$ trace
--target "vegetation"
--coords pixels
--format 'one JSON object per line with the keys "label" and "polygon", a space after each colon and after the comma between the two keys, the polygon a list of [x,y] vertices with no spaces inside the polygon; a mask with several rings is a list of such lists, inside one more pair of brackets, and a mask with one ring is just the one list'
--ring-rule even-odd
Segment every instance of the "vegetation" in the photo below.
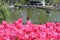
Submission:
{"label": "vegetation", "polygon": [[[12,3],[10,2],[15,3],[22,3],[20,4],[28,3],[30,1],[28,0],[5,0],[5,2],[7,2]],[[53,3],[60,3],[60,0],[46,0],[44,1],[48,2],[52,4]]]}
{"label": "vegetation", "polygon": [[0,24],[2,21],[3,20],[9,21],[9,18],[8,20],[9,16],[9,13],[8,6],[5,2],[0,0]]}
{"label": "vegetation", "polygon": [[[10,16],[9,15],[10,15],[9,8],[8,8],[8,5],[6,4],[11,3],[11,2],[14,3],[15,6],[18,6],[22,4],[29,3],[29,0],[3,0],[4,1],[0,0],[0,23],[2,20],[6,20],[9,21],[9,18]],[[52,4],[52,3],[60,3],[60,1],[59,0],[50,0],[49,2]],[[43,19],[40,20],[39,21],[41,21],[41,22],[46,22],[46,21],[44,21]],[[41,18],[39,14],[39,18]],[[48,0],[45,1],[48,2]],[[43,14],[41,14],[41,17]],[[30,15],[31,13],[29,13]],[[43,15],[46,16],[46,15]],[[16,2],[18,2],[16,3]],[[31,17],[31,18],[33,18]],[[42,13],[42,12],[41,12]],[[43,17],[44,18],[44,17]],[[43,21],[42,21],[43,20]]]}

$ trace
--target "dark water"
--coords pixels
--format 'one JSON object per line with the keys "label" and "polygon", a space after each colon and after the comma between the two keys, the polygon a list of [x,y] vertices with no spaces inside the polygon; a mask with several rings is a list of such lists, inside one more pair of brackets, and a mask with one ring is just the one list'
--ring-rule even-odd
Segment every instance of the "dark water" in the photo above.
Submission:
{"label": "dark water", "polygon": [[13,22],[19,18],[23,18],[23,20],[24,18],[23,23],[26,23],[27,19],[27,15],[28,17],[29,15],[32,22],[33,23],[38,23],[36,24],[41,23],[45,23],[51,21],[55,21],[53,22],[60,21],[60,10],[54,10],[56,9],[52,10],[48,10],[48,11],[44,9],[32,8],[11,8],[10,11],[11,11],[10,18],[11,19],[10,22]]}

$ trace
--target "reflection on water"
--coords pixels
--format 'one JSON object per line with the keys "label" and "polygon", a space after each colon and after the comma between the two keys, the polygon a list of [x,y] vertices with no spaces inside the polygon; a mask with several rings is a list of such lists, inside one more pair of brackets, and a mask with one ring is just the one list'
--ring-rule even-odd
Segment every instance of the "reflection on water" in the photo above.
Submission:
{"label": "reflection on water", "polygon": [[32,8],[17,8],[19,9],[15,8],[11,8],[13,9],[10,9],[11,13],[10,16],[11,14],[10,18],[11,20],[10,21],[12,22],[18,19],[19,18],[23,18],[23,20],[24,18],[23,23],[26,23],[27,17],[28,16],[30,16],[30,18],[32,21],[32,23],[45,23],[49,21],[60,21],[60,10],[49,10],[49,13],[45,12],[48,11],[44,9]]}

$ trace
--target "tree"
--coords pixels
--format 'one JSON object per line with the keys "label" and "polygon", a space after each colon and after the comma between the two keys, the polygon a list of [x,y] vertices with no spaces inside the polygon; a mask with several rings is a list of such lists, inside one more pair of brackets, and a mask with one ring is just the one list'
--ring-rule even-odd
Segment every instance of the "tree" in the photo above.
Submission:
{"label": "tree", "polygon": [[58,4],[59,2],[60,4],[60,0],[55,0],[54,2]]}
{"label": "tree", "polygon": [[4,1],[0,0],[0,24],[2,21],[3,20],[9,21],[9,18],[8,20],[9,16],[9,12],[8,7],[6,3]]}

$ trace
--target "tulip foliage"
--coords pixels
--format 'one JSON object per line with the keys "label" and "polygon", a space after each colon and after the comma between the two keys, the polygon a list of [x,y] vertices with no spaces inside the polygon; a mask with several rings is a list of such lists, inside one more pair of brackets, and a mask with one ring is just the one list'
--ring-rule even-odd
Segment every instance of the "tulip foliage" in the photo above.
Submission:
{"label": "tulip foliage", "polygon": [[5,21],[2,22],[2,24],[0,24],[0,40],[60,40],[60,22],[55,22],[57,23],[52,22],[48,22],[45,24],[32,24],[31,22],[27,21],[27,22],[24,26],[22,23],[23,19],[19,19],[13,23],[8,23]]}

